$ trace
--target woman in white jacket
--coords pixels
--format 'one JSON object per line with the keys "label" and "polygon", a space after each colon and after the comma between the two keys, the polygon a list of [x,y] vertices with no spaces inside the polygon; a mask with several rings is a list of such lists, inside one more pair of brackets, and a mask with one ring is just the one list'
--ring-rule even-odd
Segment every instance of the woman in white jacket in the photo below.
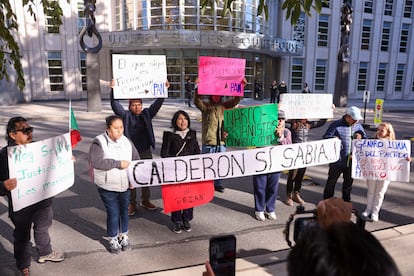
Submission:
{"label": "woman in white jacket", "polygon": [[114,254],[127,250],[131,248],[128,236],[128,208],[130,193],[127,169],[131,161],[139,159],[139,154],[132,142],[127,137],[123,135],[124,128],[122,118],[117,115],[112,115],[106,118],[106,131],[95,138],[90,148],[89,155],[89,159],[90,165],[93,170],[93,180],[96,185],[107,212],[107,233],[109,241],[109,251]]}
{"label": "woman in white jacket", "polygon": [[[367,182],[367,205],[365,211],[361,214],[368,219],[375,222],[379,220],[379,212],[381,208],[385,194],[390,183],[390,180],[371,180],[370,178]],[[395,140],[396,137],[393,126],[389,123],[384,122],[379,125],[377,129],[375,138],[383,140]],[[412,158],[407,157],[406,161],[410,162]]]}

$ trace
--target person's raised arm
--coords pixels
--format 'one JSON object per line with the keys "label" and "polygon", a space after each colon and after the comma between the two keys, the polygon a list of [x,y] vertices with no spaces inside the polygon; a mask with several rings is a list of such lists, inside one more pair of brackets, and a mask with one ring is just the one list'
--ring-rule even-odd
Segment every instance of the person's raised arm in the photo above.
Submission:
{"label": "person's raised arm", "polygon": [[110,99],[111,107],[114,113],[119,116],[124,117],[126,111],[120,103],[118,99],[114,99],[113,90],[113,89],[115,86],[115,81],[113,78],[112,80],[109,86],[110,86],[111,89],[110,94]]}

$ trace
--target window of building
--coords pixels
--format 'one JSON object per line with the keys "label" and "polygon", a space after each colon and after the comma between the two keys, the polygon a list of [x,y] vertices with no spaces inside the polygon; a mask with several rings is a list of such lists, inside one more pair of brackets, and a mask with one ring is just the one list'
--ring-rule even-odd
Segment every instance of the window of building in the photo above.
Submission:
{"label": "window of building", "polygon": [[314,89],[316,90],[325,91],[326,80],[327,72],[327,60],[317,59],[316,61],[315,80],[315,85]]}
{"label": "window of building", "polygon": [[371,30],[372,20],[366,19],[364,19],[363,22],[362,32],[361,39],[361,49],[364,50],[369,50],[370,46],[370,42]]}
{"label": "window of building", "polygon": [[173,30],[180,29],[181,22],[180,17],[180,1],[178,0],[167,0],[165,1],[166,5],[165,10],[166,14],[165,19],[165,29]]}
{"label": "window of building", "polygon": [[385,0],[384,15],[392,16],[393,4],[393,0]]}
{"label": "window of building", "polygon": [[397,92],[401,92],[403,89],[403,80],[405,68],[405,64],[398,64],[397,67],[396,73],[395,86],[394,90]]}
{"label": "window of building", "polygon": [[293,58],[292,62],[291,75],[291,84],[290,89],[293,90],[297,90],[301,91],[303,82],[303,63],[304,63],[303,59],[299,58]]}
{"label": "window of building", "polygon": [[224,16],[222,16],[224,6],[224,2],[223,1],[219,1],[216,5],[216,30],[219,31],[228,31],[230,28],[230,21],[231,23],[230,17],[230,13],[228,13]]}
{"label": "window of building", "polygon": [[82,0],[78,0],[77,4],[78,12],[78,17],[77,22],[78,32],[80,33],[85,25],[85,18],[84,5],[84,1]]}
{"label": "window of building", "polygon": [[197,29],[198,21],[199,6],[197,4],[197,0],[185,0],[184,3],[184,19],[185,29],[195,30]]}
{"label": "window of building", "polygon": [[413,2],[412,0],[405,0],[405,2],[403,16],[407,18],[411,18],[412,17],[411,14],[412,14]]}
{"label": "window of building", "polygon": [[[152,2],[151,0],[150,13],[150,29],[163,29],[164,19],[162,11],[163,5],[163,0],[153,0]],[[168,18],[165,19],[168,20]]]}
{"label": "window of building", "polygon": [[389,47],[390,40],[391,26],[391,22],[384,21],[386,22],[383,22],[382,34],[381,43],[381,51],[388,51]]}
{"label": "window of building", "polygon": [[48,59],[48,69],[50,85],[50,90],[51,92],[58,91],[63,91],[63,70],[61,52],[55,51],[51,51],[47,53]]}
{"label": "window of building", "polygon": [[134,5],[133,0],[124,0],[124,12],[123,10],[124,16],[125,30],[132,30],[134,27]]}
{"label": "window of building", "polygon": [[376,90],[379,91],[383,92],[385,89],[385,84],[387,69],[387,64],[385,63],[379,63],[378,71],[377,76],[377,81]]}
{"label": "window of building", "polygon": [[319,16],[318,29],[318,46],[324,46],[324,47],[328,46],[328,40],[329,22],[329,16],[327,15],[321,15]]}
{"label": "window of building", "polygon": [[364,13],[367,13],[372,14],[373,12],[374,1],[372,0],[365,0],[364,3]]}
{"label": "window of building", "polygon": [[255,6],[256,2],[255,0],[246,0],[245,3],[245,14],[244,31],[250,33],[254,32],[254,26],[255,20],[256,10]]}
{"label": "window of building", "polygon": [[407,50],[408,39],[410,26],[411,25],[403,23],[402,25],[400,39],[400,46],[399,51],[403,53],[405,53]]}
{"label": "window of building", "polygon": [[48,0],[48,1],[51,5],[52,6],[48,8],[45,15],[45,22],[46,32],[49,33],[60,33],[60,27],[55,25],[58,23],[56,21],[51,15],[54,9],[55,8],[53,7],[58,5],[57,0]]}
{"label": "window of building", "polygon": [[148,30],[149,28],[149,20],[148,11],[147,6],[148,8],[147,0],[137,0],[136,3],[136,9],[135,7],[136,13],[136,29],[141,30]]}
{"label": "window of building", "polygon": [[368,90],[367,87],[368,68],[368,63],[366,62],[360,62],[358,71],[358,75],[357,90],[359,91],[363,91]]}
{"label": "window of building", "polygon": [[121,30],[121,15],[122,5],[121,7],[122,1],[120,0],[115,0],[115,30]]}
{"label": "window of building", "polygon": [[413,76],[412,85],[411,92],[414,92],[414,78]]}
{"label": "window of building", "polygon": [[300,15],[299,19],[298,19],[293,31],[293,40],[300,42],[303,44],[304,44],[305,34],[305,14],[302,12]]}
{"label": "window of building", "polygon": [[327,8],[331,7],[330,6],[330,0],[325,0],[327,1],[322,2],[322,7]]}
{"label": "window of building", "polygon": [[86,53],[82,51],[80,53],[79,51],[80,69],[81,79],[81,83],[82,91],[87,91],[87,72],[86,57]]}

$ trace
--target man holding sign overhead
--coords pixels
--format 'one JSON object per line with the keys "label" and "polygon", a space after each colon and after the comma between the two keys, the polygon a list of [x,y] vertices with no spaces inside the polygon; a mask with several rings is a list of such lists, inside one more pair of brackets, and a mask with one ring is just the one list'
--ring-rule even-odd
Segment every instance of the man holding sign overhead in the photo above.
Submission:
{"label": "man holding sign overhead", "polygon": [[[245,64],[245,60],[241,59],[212,57],[203,56],[199,58],[199,79],[196,80],[197,88],[195,91],[194,102],[196,106],[202,113],[202,153],[226,152],[225,141],[227,134],[224,130],[223,124],[224,120],[224,110],[235,107],[242,99],[244,92],[244,87],[248,81],[244,78]],[[224,192],[224,187],[219,179],[214,181],[215,190],[219,192]],[[209,95],[208,100],[204,102],[198,95]],[[226,101],[221,101],[224,95],[233,97]]]}
{"label": "man holding sign overhead", "polygon": [[[125,136],[132,140],[139,153],[141,159],[152,159],[152,154],[151,147],[155,149],[155,138],[152,124],[152,120],[158,112],[168,94],[169,83],[167,79],[166,60],[166,56],[162,55],[134,55],[112,54],[113,73],[114,79],[111,83],[112,92],[111,93],[111,107],[115,114],[123,117],[124,131]],[[158,208],[154,204],[150,202],[150,189],[147,187],[142,187],[140,205],[147,210],[155,210]],[[132,188],[130,195],[130,202],[128,210],[129,216],[134,216],[136,209],[136,189]],[[143,108],[143,98],[157,98],[148,108]],[[118,99],[129,99],[129,109],[125,111]]]}

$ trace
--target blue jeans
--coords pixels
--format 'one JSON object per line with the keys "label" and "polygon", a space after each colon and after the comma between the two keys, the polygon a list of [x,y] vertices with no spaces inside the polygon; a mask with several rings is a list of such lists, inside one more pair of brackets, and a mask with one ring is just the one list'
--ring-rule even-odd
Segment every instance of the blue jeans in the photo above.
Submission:
{"label": "blue jeans", "polygon": [[280,172],[275,173],[264,174],[258,175],[254,175],[253,178],[254,191],[255,211],[262,212],[266,211],[267,212],[275,212],[275,207],[278,191],[279,182],[280,178]]}
{"label": "blue jeans", "polygon": [[118,192],[110,191],[97,187],[107,212],[107,233],[108,237],[112,238],[116,237],[121,233],[128,233],[128,207],[130,194],[130,190],[128,189],[124,192]]}
{"label": "blue jeans", "polygon": [[[211,146],[213,145],[202,145],[202,154],[209,153],[226,152],[226,147],[223,145]],[[223,187],[223,186],[220,179],[216,179],[215,181],[214,179],[214,187]]]}

